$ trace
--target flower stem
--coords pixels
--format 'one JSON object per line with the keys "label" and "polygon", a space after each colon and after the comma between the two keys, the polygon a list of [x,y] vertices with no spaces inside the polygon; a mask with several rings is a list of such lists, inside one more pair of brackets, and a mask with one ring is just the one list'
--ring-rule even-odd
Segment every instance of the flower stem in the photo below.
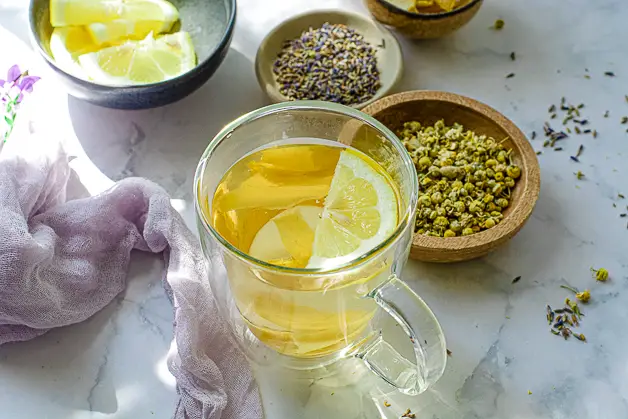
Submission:
{"label": "flower stem", "polygon": [[565,285],[561,285],[560,287],[571,291],[577,294],[578,293],[580,292],[575,288]]}

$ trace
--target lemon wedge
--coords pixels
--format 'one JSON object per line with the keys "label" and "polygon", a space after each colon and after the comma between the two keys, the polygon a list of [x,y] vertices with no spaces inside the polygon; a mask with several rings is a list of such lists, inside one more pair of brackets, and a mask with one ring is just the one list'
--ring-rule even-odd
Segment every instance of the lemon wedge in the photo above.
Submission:
{"label": "lemon wedge", "polygon": [[50,51],[57,65],[67,72],[78,77],[85,77],[84,73],[78,62],[78,57],[84,54],[96,51],[100,48],[95,44],[89,34],[84,27],[64,27],[54,29],[51,35],[50,44]]}
{"label": "lemon wedge", "polygon": [[165,0],[50,0],[50,22],[53,27],[70,26],[83,26],[98,22],[105,23],[117,20],[142,21],[175,22],[179,17],[178,11],[172,4]]}
{"label": "lemon wedge", "polygon": [[115,20],[107,23],[93,23],[86,26],[87,31],[96,45],[111,44],[115,44],[122,40],[130,39],[139,40],[143,39],[151,33],[158,34],[169,32],[176,21],[141,21],[119,20]]}
{"label": "lemon wedge", "polygon": [[96,52],[81,55],[78,60],[86,75],[92,80],[100,84],[114,86],[121,86],[154,83],[176,77],[194,68],[196,63],[196,58],[190,35],[186,32],[178,32],[174,34],[164,35],[155,39],[151,35],[140,41],[128,41],[120,45],[102,49]]}
{"label": "lemon wedge", "polygon": [[361,153],[351,150],[344,150],[341,154],[325,202],[321,220],[316,230],[313,246],[313,252],[307,266],[309,268],[330,268],[350,261],[376,247],[393,233],[398,221],[397,197],[390,180],[381,172],[376,169],[377,164]]}
{"label": "lemon wedge", "polygon": [[252,242],[248,253],[253,257],[276,265],[290,267],[302,267],[306,265],[311,255],[315,232],[321,218],[322,211],[321,207],[306,205],[300,205],[282,212],[274,217],[259,230]]}

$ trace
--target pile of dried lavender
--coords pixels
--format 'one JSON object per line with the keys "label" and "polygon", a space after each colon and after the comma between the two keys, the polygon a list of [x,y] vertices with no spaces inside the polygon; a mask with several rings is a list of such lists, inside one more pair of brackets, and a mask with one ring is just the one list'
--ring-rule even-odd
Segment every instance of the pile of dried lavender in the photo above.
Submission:
{"label": "pile of dried lavender", "polygon": [[375,48],[366,41],[363,35],[345,25],[325,23],[319,28],[312,28],[302,33],[299,38],[287,41],[276,59],[273,69],[281,94],[292,100],[324,100],[349,105],[365,102],[373,97],[381,86]]}

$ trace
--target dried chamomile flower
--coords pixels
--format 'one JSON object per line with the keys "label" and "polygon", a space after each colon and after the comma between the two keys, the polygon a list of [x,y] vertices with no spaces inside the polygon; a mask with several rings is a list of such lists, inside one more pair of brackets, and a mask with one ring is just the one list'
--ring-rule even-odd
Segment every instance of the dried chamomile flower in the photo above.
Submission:
{"label": "dried chamomile flower", "polygon": [[586,303],[590,300],[591,297],[590,292],[588,289],[584,290],[584,291],[576,293],[576,298],[581,301],[581,302]]}
{"label": "dried chamomile flower", "polygon": [[594,274],[596,280],[603,282],[607,280],[609,276],[609,272],[604,268],[597,269],[591,268],[591,270]]}
{"label": "dried chamomile flower", "polygon": [[413,161],[419,177],[420,187],[415,231],[419,234],[440,237],[455,237],[469,235],[493,227],[503,220],[503,212],[510,204],[511,192],[521,175],[521,169],[513,162],[511,150],[506,149],[501,141],[466,130],[459,123],[447,127],[442,120],[431,126],[424,126],[416,121],[406,122],[398,133]]}

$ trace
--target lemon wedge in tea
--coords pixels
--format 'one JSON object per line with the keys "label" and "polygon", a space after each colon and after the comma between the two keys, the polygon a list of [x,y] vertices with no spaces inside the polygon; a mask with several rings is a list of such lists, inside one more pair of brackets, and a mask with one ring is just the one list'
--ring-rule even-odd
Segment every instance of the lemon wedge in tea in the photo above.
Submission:
{"label": "lemon wedge in tea", "polygon": [[[398,221],[397,195],[390,181],[375,162],[362,153],[349,149],[341,152],[322,207],[309,205],[298,205],[277,214],[257,232],[249,250],[251,256],[270,263],[289,267],[330,268],[347,262],[367,252],[382,242],[393,233]],[[289,201],[294,197],[286,196]]]}
{"label": "lemon wedge in tea", "polygon": [[378,164],[365,154],[348,148],[342,152],[332,180],[329,192],[325,200],[320,224],[315,233],[312,256],[307,264],[309,268],[326,268],[348,262],[369,251],[387,239],[394,231],[398,222],[398,199],[392,182]]}

